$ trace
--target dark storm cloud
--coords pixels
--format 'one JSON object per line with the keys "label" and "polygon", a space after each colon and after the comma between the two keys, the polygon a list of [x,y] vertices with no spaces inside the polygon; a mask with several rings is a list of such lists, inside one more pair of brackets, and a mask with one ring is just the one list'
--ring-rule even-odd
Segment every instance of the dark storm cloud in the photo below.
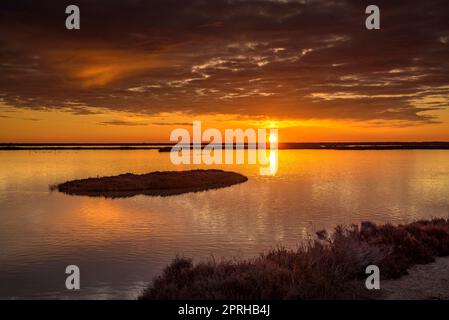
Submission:
{"label": "dark storm cloud", "polygon": [[[145,114],[176,111],[194,114],[215,113],[307,119],[314,118],[425,122],[435,122],[439,120],[425,112],[447,108],[449,103],[449,7],[446,1],[375,1],[381,9],[381,31],[369,31],[364,28],[365,8],[370,3],[363,1],[226,1],[222,0],[174,1],[117,1],[113,0],[47,1],[18,1],[0,4],[0,99],[11,106],[45,110],[60,108],[76,114],[88,114],[99,108]],[[81,31],[65,30],[65,6],[74,2],[81,8]]]}

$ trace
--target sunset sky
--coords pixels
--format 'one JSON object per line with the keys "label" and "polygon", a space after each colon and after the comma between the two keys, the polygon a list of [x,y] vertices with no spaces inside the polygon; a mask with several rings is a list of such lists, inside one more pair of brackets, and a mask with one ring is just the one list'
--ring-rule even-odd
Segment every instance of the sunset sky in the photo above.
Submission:
{"label": "sunset sky", "polygon": [[[278,0],[196,0],[119,1],[115,0],[30,1],[17,0],[0,2],[0,142],[168,142],[171,130],[180,127],[190,128],[193,120],[202,120],[204,128],[279,128],[280,141],[412,141],[449,140],[449,7],[447,1],[431,0],[426,1]],[[381,8],[381,31],[365,29],[365,7],[374,3]],[[77,4],[81,11],[81,30],[67,30],[65,9],[68,4]]]}

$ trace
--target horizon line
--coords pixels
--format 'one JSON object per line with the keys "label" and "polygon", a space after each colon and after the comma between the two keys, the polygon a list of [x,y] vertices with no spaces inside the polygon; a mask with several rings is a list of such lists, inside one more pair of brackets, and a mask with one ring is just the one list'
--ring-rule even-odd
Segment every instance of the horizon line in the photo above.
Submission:
{"label": "horizon line", "polygon": [[[57,146],[70,145],[175,145],[179,142],[0,142],[0,146],[44,146],[53,145]],[[374,144],[444,144],[449,143],[449,140],[430,140],[428,141],[327,141],[305,142],[298,141],[282,142],[276,142],[279,144],[369,144],[367,145]],[[212,143],[207,141],[202,141],[201,144],[207,144]],[[249,144],[258,143],[257,142],[244,142],[244,144]],[[220,144],[230,144],[232,143],[223,142]],[[267,140],[266,142],[268,145],[269,143]],[[236,144],[235,140],[233,143]]]}

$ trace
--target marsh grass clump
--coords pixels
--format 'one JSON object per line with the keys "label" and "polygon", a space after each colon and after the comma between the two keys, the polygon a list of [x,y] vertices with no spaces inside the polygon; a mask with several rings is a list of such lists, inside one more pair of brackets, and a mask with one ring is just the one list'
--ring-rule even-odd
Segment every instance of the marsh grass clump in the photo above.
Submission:
{"label": "marsh grass clump", "polygon": [[358,232],[354,232],[354,236],[357,237],[371,246],[390,248],[390,253],[381,261],[379,265],[385,278],[397,278],[407,274],[407,269],[414,265],[430,263],[435,261],[435,257],[449,256],[449,219],[431,219],[418,221],[405,225],[394,226],[390,224],[379,226],[372,223],[366,222],[362,224]]}
{"label": "marsh grass clump", "polygon": [[337,227],[330,236],[324,231],[317,232],[317,239],[294,250],[278,248],[251,260],[207,261],[194,264],[191,259],[178,257],[162,272],[142,294],[138,299],[175,300],[181,299],[192,300],[214,299],[233,300],[326,299],[361,299],[372,298],[376,296],[364,288],[365,268],[372,264],[379,266],[382,278],[396,278],[407,274],[407,269],[414,265],[432,262],[435,256],[449,256],[449,219],[434,219],[426,221],[419,221],[406,225],[395,226],[388,224],[379,226],[370,222],[366,222],[348,227]]}

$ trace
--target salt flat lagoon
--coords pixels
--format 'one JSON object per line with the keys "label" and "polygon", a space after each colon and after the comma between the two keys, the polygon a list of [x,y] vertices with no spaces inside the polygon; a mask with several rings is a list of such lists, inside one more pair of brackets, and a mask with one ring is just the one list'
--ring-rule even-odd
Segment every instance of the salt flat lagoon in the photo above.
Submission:
{"label": "salt flat lagoon", "polygon": [[[43,298],[82,299],[135,299],[144,287],[177,255],[201,259],[242,258],[251,257],[280,245],[293,248],[314,236],[314,232],[324,228],[331,229],[340,224],[350,224],[368,220],[378,223],[405,223],[422,218],[449,217],[449,150],[281,150],[271,165],[278,168],[274,175],[260,176],[259,165],[177,166],[171,165],[169,153],[160,153],[156,150],[22,150],[18,151],[0,151],[0,299]],[[189,170],[194,168],[220,169],[241,173],[249,178],[248,182],[221,189],[164,197],[139,195],[129,198],[110,199],[68,195],[50,190],[49,186],[71,180],[91,177],[116,175],[129,172],[137,174],[169,170]],[[72,264],[79,265],[81,272],[81,291],[67,291],[65,287],[65,267]]]}

